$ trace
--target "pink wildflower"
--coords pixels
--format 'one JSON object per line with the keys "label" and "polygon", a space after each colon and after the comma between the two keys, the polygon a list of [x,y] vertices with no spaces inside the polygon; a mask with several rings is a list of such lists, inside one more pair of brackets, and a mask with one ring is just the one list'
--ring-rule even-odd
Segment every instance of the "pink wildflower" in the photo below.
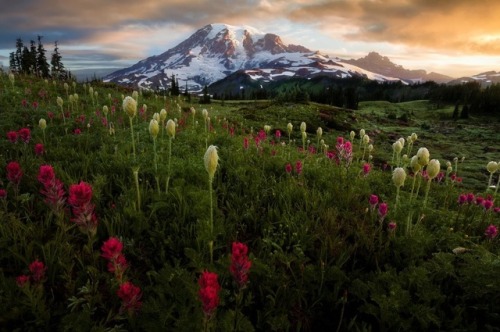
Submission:
{"label": "pink wildflower", "polygon": [[32,275],[32,279],[34,282],[38,282],[42,280],[44,278],[45,274],[46,268],[43,262],[40,262],[38,259],[34,261],[29,265],[29,269]]}
{"label": "pink wildflower", "polygon": [[250,268],[252,264],[248,257],[248,248],[245,244],[238,242],[232,242],[232,251],[230,271],[239,287],[241,288],[245,287],[245,286],[248,281],[248,273]]}
{"label": "pink wildflower", "polygon": [[496,226],[492,224],[488,226],[485,231],[485,236],[490,239],[491,239],[495,238],[498,234],[498,230]]}
{"label": "pink wildflower", "polygon": [[18,137],[18,133],[15,131],[11,131],[7,132],[7,139],[12,143],[17,143]]}
{"label": "pink wildflower", "polygon": [[122,300],[122,304],[121,309],[126,311],[131,315],[140,309],[142,302],[140,301],[142,294],[140,288],[132,284],[132,283],[128,281],[122,284],[121,284],[117,292],[117,296]]}

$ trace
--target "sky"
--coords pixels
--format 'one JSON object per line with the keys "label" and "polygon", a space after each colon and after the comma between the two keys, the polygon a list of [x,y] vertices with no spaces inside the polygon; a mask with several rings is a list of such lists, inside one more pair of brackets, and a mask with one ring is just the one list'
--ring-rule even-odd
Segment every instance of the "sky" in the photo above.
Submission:
{"label": "sky", "polygon": [[0,0],[0,65],[9,66],[8,54],[15,49],[16,38],[22,38],[25,44],[41,35],[49,60],[54,41],[58,41],[63,63],[71,70],[94,68],[124,68],[150,56],[160,54],[175,46],[201,28],[210,23],[224,23],[237,26],[248,25],[264,32],[278,34],[285,44],[296,44],[344,59],[359,58],[375,51],[408,69],[423,69],[455,77],[472,75],[491,70],[500,71],[500,0],[256,0],[189,0],[18,0],[12,1]]}

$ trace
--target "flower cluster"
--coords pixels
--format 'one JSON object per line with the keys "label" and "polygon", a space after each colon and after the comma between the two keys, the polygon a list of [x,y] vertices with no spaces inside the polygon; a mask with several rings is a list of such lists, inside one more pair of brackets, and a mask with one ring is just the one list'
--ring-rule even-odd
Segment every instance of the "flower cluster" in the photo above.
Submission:
{"label": "flower cluster", "polygon": [[387,215],[388,211],[388,206],[386,202],[379,203],[379,199],[377,195],[372,194],[369,198],[369,202],[371,211],[375,211],[376,210],[378,204],[378,210],[377,212],[379,219],[380,222],[384,222],[383,221]]}
{"label": "flower cluster", "polygon": [[239,287],[244,288],[248,281],[248,273],[252,264],[248,257],[248,248],[245,244],[238,242],[232,242],[232,250],[230,271]]}
{"label": "flower cluster", "polygon": [[122,281],[124,272],[128,268],[128,264],[126,259],[124,255],[122,254],[123,246],[122,242],[118,238],[114,237],[110,237],[107,241],[104,242],[101,248],[102,254],[101,256],[108,261],[107,267],[109,272],[114,273],[116,278],[120,282]]}
{"label": "flower cluster", "polygon": [[490,239],[491,239],[495,238],[498,234],[498,230],[496,226],[492,224],[488,226],[485,231],[485,236]]}
{"label": "flower cluster", "polygon": [[23,175],[23,173],[19,163],[14,161],[8,163],[6,167],[7,175],[7,179],[12,183],[17,186],[19,185]]}
{"label": "flower cluster", "polygon": [[117,295],[122,301],[122,305],[120,310],[121,312],[126,311],[131,315],[138,311],[142,304],[141,300],[142,294],[141,289],[133,284],[129,281],[122,283],[117,291]]}
{"label": "flower cluster", "polygon": [[60,180],[56,178],[54,170],[51,165],[41,165],[39,171],[37,180],[45,187],[39,192],[45,196],[45,201],[51,208],[55,212],[61,211],[66,201],[64,187],[63,189],[63,184]]}
{"label": "flower cluster", "polygon": [[71,185],[69,189],[69,194],[68,203],[72,206],[72,210],[74,217],[72,220],[74,222],[79,226],[81,230],[95,234],[98,222],[96,216],[94,212],[94,206],[91,202],[92,196],[92,188],[89,184],[82,181],[78,184]]}
{"label": "flower cluster", "polygon": [[140,300],[142,296],[140,288],[134,285],[129,281],[123,282],[124,277],[124,273],[127,269],[129,265],[122,251],[123,249],[123,244],[117,237],[111,237],[106,241],[105,241],[101,247],[101,256],[108,261],[107,268],[110,273],[114,273],[116,280],[119,282],[120,286],[117,292],[118,297],[122,300],[121,312],[126,311],[131,315],[138,311],[143,303]]}
{"label": "flower cluster", "polygon": [[[295,171],[297,175],[299,175],[301,174],[303,170],[303,166],[302,161],[298,160],[295,164]],[[288,163],[285,166],[285,170],[287,174],[291,174],[293,170],[293,168],[292,164]]]}
{"label": "flower cluster", "polygon": [[29,128],[22,128],[17,131],[11,131],[7,132],[7,139],[12,143],[17,143],[18,140],[20,140],[26,144],[30,143],[31,137],[31,132]]}
{"label": "flower cluster", "polygon": [[198,281],[200,288],[198,295],[202,303],[203,312],[207,316],[211,316],[215,311],[219,303],[219,293],[221,288],[218,282],[218,275],[215,273],[204,271],[200,277]]}
{"label": "flower cluster", "polygon": [[500,208],[494,207],[494,202],[492,197],[488,196],[485,198],[481,196],[476,196],[472,193],[464,193],[460,194],[457,201],[459,205],[467,205],[465,204],[471,205],[482,206],[485,212],[492,210],[497,211],[497,208],[500,212]]}
{"label": "flower cluster", "polygon": [[344,141],[344,138],[339,136],[340,137],[337,137],[336,147],[337,151],[337,156],[340,162],[344,161],[345,162],[345,166],[347,167],[351,164],[353,156],[352,151],[352,143],[349,141]]}
{"label": "flower cluster", "polygon": [[16,278],[16,282],[19,287],[23,287],[25,285],[31,280],[34,284],[38,284],[44,280],[47,268],[44,263],[36,259],[36,260],[31,263],[30,263],[29,267],[30,275],[21,275],[17,277]]}

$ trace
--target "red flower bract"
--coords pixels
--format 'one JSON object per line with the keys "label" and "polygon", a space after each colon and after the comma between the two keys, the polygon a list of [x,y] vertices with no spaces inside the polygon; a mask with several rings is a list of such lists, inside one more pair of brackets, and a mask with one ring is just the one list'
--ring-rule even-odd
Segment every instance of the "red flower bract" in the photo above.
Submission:
{"label": "red flower bract", "polygon": [[117,295],[122,301],[122,309],[127,311],[131,314],[140,309],[142,302],[140,301],[142,294],[140,288],[132,284],[132,283],[128,281],[120,285],[117,291]]}
{"label": "red flower bract", "polygon": [[7,132],[7,139],[12,143],[16,143],[18,139],[18,133],[15,131],[11,131]]}
{"label": "red flower bract", "polygon": [[29,276],[25,275],[21,275],[17,277],[16,278],[16,283],[19,287],[23,287],[28,281],[29,283]]}
{"label": "red flower bract", "polygon": [[45,187],[49,186],[54,182],[55,178],[55,173],[52,166],[50,165],[41,165],[39,171],[38,178],[37,176],[38,181],[44,185]]}
{"label": "red flower bract", "polygon": [[38,282],[42,280],[44,277],[46,268],[43,262],[40,262],[38,259],[34,261],[29,265],[29,269],[32,275],[32,279],[34,282]]}
{"label": "red flower bract", "polygon": [[111,237],[106,241],[104,242],[101,248],[102,254],[101,256],[106,259],[110,260],[119,256],[121,253],[123,249],[123,245],[121,241],[117,238],[115,237]]}
{"label": "red flower bract", "polygon": [[20,166],[18,162],[13,161],[13,162],[8,163],[6,168],[7,172],[7,178],[8,180],[18,186],[20,182],[22,177],[23,173]]}
{"label": "red flower bract", "polygon": [[202,303],[203,310],[206,315],[211,315],[216,309],[219,303],[219,296],[218,294],[221,288],[218,282],[218,278],[217,274],[212,272],[204,271],[200,277],[198,281],[200,288],[199,293],[199,297]]}
{"label": "red flower bract", "polygon": [[89,184],[82,181],[78,184],[71,185],[69,189],[69,196],[68,203],[73,206],[78,207],[90,203],[92,196],[92,188]]}
{"label": "red flower bract", "polygon": [[239,287],[244,287],[248,280],[248,273],[252,264],[247,255],[248,253],[248,248],[245,244],[238,242],[233,242],[232,247],[232,251],[230,271]]}
{"label": "red flower bract", "polygon": [[29,128],[21,128],[18,132],[20,138],[24,143],[28,144],[31,138],[31,133]]}
{"label": "red flower bract", "polygon": [[44,147],[43,144],[39,143],[35,145],[34,150],[36,156],[38,156],[43,155],[44,151]]}

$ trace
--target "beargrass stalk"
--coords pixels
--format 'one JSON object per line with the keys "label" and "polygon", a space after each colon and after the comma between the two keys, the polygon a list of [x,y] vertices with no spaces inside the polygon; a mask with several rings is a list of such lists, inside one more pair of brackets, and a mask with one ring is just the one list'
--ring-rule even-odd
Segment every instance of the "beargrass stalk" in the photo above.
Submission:
{"label": "beargrass stalk", "polygon": [[209,229],[211,238],[208,243],[209,250],[210,256],[210,263],[213,264],[213,253],[214,231],[213,203],[213,181],[215,173],[217,169],[219,157],[218,156],[217,147],[213,145],[208,147],[204,156],[204,162],[205,168],[208,174],[209,195],[210,201],[210,214]]}

